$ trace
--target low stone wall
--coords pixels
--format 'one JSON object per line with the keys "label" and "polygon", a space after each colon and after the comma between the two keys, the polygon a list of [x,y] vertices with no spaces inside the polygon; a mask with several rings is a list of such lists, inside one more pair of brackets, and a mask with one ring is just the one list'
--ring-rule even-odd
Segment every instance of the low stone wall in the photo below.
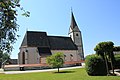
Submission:
{"label": "low stone wall", "polygon": [[4,71],[19,71],[21,69],[18,67],[7,67],[9,68],[4,68]]}

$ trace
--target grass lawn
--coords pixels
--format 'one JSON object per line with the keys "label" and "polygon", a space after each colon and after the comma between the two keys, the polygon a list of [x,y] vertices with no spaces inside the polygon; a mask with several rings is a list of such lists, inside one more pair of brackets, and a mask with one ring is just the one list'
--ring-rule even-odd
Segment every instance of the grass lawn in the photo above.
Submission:
{"label": "grass lawn", "polygon": [[45,72],[33,73],[19,74],[0,74],[0,80],[120,80],[120,77],[118,76],[88,76],[84,68],[80,68],[82,69],[78,69],[66,70],[60,72],[62,73],[49,72]]}

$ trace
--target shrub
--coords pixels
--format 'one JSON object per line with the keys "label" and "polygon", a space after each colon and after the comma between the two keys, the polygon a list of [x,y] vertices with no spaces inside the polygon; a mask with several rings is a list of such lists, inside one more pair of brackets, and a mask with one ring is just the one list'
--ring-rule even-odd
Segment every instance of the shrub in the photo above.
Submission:
{"label": "shrub", "polygon": [[92,55],[88,55],[85,60],[85,68],[88,74],[88,75],[95,76],[100,76],[107,75],[107,73],[104,60],[99,56],[94,54]]}
{"label": "shrub", "polygon": [[115,67],[116,69],[120,69],[120,55],[118,54],[116,55],[115,56]]}

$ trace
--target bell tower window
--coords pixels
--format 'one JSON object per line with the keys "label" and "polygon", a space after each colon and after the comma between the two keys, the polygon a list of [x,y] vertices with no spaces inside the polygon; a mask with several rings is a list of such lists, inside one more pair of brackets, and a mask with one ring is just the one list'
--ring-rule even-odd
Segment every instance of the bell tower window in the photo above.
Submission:
{"label": "bell tower window", "polygon": [[75,35],[78,36],[78,34]]}

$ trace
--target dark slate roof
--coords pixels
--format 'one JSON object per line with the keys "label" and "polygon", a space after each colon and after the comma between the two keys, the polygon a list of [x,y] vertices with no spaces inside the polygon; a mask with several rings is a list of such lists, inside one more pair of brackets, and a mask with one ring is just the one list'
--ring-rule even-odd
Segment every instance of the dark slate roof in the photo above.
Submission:
{"label": "dark slate roof", "polygon": [[27,46],[27,33],[26,33],[22,42],[21,46]]}
{"label": "dark slate roof", "polygon": [[46,55],[44,56],[48,55],[52,55],[51,50],[50,52],[50,48],[46,47],[38,47],[39,55],[42,56]]}
{"label": "dark slate roof", "polygon": [[77,50],[77,46],[75,45],[70,37],[66,37],[56,36],[47,36],[47,33],[45,32],[39,32],[31,31],[27,31],[24,38],[22,43],[21,46],[21,47],[25,46],[32,47],[42,47],[40,48],[44,47],[49,48],[52,50]]}
{"label": "dark slate roof", "polygon": [[70,28],[74,31],[80,32],[78,31],[80,31],[75,20],[73,12],[71,12],[71,21]]}
{"label": "dark slate roof", "polygon": [[25,46],[34,47],[49,47],[48,39],[47,36],[46,32],[41,32],[31,31],[27,31],[22,43],[21,46]]}
{"label": "dark slate roof", "polygon": [[53,50],[77,50],[77,48],[75,44],[73,42],[70,37],[66,37],[54,36],[48,36],[49,41],[50,45],[50,48]]}

